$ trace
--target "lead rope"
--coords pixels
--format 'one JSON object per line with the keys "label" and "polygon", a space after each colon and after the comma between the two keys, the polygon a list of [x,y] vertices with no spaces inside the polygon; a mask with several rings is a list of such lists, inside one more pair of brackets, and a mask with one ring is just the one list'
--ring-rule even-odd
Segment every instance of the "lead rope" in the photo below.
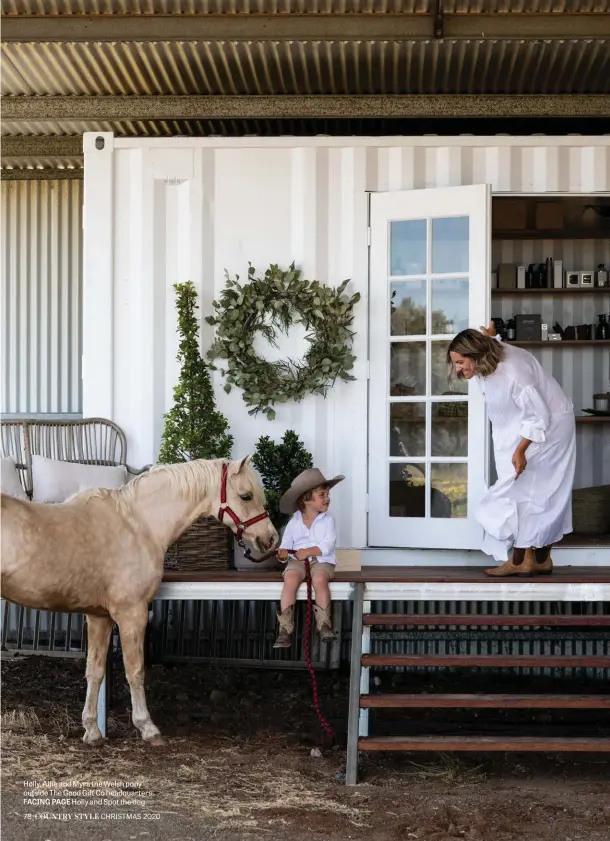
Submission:
{"label": "lead rope", "polygon": [[306,662],[312,683],[313,705],[317,715],[320,724],[330,740],[334,742],[335,734],[322,713],[320,703],[316,676],[312,665],[310,647],[311,630],[313,606],[312,585],[312,579],[309,559],[305,559],[306,584],[307,588],[307,601],[305,631],[304,648]]}
{"label": "lead rope", "polygon": [[[311,659],[310,645],[313,605],[312,581],[309,558],[304,560],[306,576],[307,598],[304,649],[307,668],[310,676],[312,685],[313,705],[321,726],[331,741],[334,741],[335,736],[334,732],[323,715],[321,709],[316,676]],[[247,559],[255,563],[260,563],[276,555],[277,550],[272,550],[259,558],[253,557],[250,550],[241,538],[237,544],[242,548]],[[290,549],[289,554],[295,554]]]}

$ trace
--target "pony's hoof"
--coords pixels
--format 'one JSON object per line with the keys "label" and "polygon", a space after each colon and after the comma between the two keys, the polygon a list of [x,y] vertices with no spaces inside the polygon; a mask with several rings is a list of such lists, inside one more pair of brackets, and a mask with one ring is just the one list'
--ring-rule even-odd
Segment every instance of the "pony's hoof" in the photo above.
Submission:
{"label": "pony's hoof", "polygon": [[154,747],[166,747],[167,743],[164,737],[160,733],[147,740],[147,743]]}
{"label": "pony's hoof", "polygon": [[94,737],[90,739],[86,737],[83,738],[83,742],[86,747],[91,748],[95,748],[99,749],[105,745],[107,740],[102,736]]}

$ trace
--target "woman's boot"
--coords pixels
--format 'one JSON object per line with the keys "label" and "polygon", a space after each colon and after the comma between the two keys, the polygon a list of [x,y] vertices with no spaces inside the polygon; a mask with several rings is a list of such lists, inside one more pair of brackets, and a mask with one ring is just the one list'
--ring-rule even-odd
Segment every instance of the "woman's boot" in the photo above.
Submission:
{"label": "woman's boot", "polygon": [[277,614],[279,629],[274,648],[290,648],[292,644],[292,636],[294,629],[294,605],[290,605],[281,613]]}
{"label": "woman's boot", "polygon": [[322,608],[314,603],[315,622],[321,641],[326,643],[335,641],[336,636],[332,629],[331,612],[331,607],[330,605],[325,608]]}
{"label": "woman's boot", "polygon": [[529,577],[535,574],[531,568],[534,558],[534,554],[533,550],[527,549],[514,548],[510,559],[497,567],[484,570],[485,575],[492,577]]}
{"label": "woman's boot", "polygon": [[548,575],[552,574],[553,568],[553,563],[551,557],[551,546],[547,546],[539,549],[531,550],[531,554],[535,557],[532,560],[531,566],[532,574],[537,575]]}

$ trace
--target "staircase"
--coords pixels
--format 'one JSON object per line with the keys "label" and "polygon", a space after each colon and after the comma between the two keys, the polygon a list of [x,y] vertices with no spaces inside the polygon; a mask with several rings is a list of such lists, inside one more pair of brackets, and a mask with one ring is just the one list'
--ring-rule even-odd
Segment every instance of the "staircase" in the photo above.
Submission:
{"label": "staircase", "polygon": [[610,710],[610,694],[471,694],[467,693],[435,694],[370,694],[370,671],[371,667],[486,668],[610,669],[610,657],[589,655],[567,656],[496,654],[371,654],[373,628],[383,628],[386,634],[404,627],[421,628],[423,634],[432,629],[446,628],[447,640],[451,639],[450,626],[478,627],[482,629],[585,627],[610,627],[610,615],[428,615],[376,614],[371,612],[371,602],[365,600],[365,583],[357,583],[354,589],[346,785],[357,784],[359,753],[365,751],[453,751],[610,752],[610,738],[580,737],[462,735],[458,736],[369,736],[369,709],[519,709],[523,710],[548,709]]}

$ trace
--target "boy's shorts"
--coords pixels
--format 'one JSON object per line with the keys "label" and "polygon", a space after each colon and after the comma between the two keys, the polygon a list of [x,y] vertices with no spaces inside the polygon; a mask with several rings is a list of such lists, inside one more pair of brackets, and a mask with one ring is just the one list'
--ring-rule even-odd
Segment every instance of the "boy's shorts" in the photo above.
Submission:
{"label": "boy's shorts", "polygon": [[[335,565],[327,562],[320,562],[316,559],[310,560],[310,568],[312,575],[317,571],[325,573],[327,576],[329,581],[334,578],[335,570]],[[305,563],[296,559],[291,557],[286,564],[283,574],[283,577],[288,570],[297,571],[301,576],[301,581],[304,581],[306,577],[305,568]]]}

